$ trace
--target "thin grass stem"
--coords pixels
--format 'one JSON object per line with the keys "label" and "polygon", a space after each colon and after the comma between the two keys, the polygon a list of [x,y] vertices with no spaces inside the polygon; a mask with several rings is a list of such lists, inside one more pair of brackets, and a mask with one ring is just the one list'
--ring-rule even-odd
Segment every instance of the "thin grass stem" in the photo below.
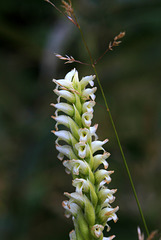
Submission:
{"label": "thin grass stem", "polygon": [[110,110],[108,106],[107,100],[104,93],[103,88],[100,81],[93,58],[86,41],[84,37],[84,35],[79,24],[75,15],[73,14],[77,25],[81,35],[82,39],[82,40],[87,51],[91,62],[92,67],[94,71],[100,88],[105,104],[107,111],[109,115],[112,126],[115,133],[115,134],[119,148],[121,153],[126,170],[129,178],[132,189],[134,194],[139,211],[144,225],[147,236],[149,236],[149,232],[144,215],[138,198],[134,184],[132,178],[127,162],[125,156],[120,140],[116,129],[115,123],[114,123],[112,115]]}

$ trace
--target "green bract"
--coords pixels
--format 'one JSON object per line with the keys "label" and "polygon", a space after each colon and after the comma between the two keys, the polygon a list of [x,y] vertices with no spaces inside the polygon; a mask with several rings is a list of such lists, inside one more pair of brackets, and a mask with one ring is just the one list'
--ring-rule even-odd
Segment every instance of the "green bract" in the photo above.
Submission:
{"label": "green bract", "polygon": [[[58,103],[52,104],[56,109],[55,116],[53,116],[56,122],[56,131],[52,131],[57,137],[56,144],[56,148],[59,152],[58,158],[62,161],[64,158],[63,165],[65,166],[67,174],[72,174],[73,180],[72,184],[75,188],[75,193],[64,193],[68,200],[63,201],[63,205],[66,217],[72,216],[75,229],[69,234],[71,240],[110,240],[114,238],[114,236],[108,237],[109,238],[103,236],[103,231],[106,225],[109,232],[109,228],[107,222],[113,219],[115,223],[117,219],[116,211],[119,207],[112,208],[110,204],[116,199],[113,195],[116,191],[116,189],[111,190],[107,187],[111,180],[110,176],[114,171],[107,171],[108,165],[106,160],[110,155],[102,146],[109,140],[99,141],[98,142],[96,132],[98,125],[91,126],[93,115],[93,108],[95,104],[95,94],[96,88],[93,81],[96,76],[86,76],[79,81],[78,74],[75,68],[66,75],[64,79],[57,80],[53,80],[56,85],[56,89],[54,91],[58,96]],[[65,126],[65,130],[58,130],[59,125]],[[64,146],[59,144],[63,141],[64,141]],[[100,165],[104,167],[103,169],[99,169]],[[99,150],[99,154],[97,154],[98,149]],[[102,154],[100,154],[101,149]]]}

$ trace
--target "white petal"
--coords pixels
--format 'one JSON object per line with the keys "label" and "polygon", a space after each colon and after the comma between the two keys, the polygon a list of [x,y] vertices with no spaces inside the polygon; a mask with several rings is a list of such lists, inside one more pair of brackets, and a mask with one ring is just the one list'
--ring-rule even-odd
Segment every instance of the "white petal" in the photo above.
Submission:
{"label": "white petal", "polygon": [[67,172],[71,173],[69,172],[71,172],[75,175],[79,175],[79,171],[80,172],[85,175],[87,174],[89,170],[88,167],[88,163],[87,165],[86,161],[84,161],[77,159],[78,160],[72,159],[74,160],[68,160],[63,162],[63,164],[66,168]]}
{"label": "white petal", "polygon": [[98,129],[98,124],[93,125],[95,126],[90,127],[91,138],[93,136],[94,136],[96,141],[98,138],[97,134],[96,133],[97,127]]}
{"label": "white petal", "polygon": [[114,201],[115,199],[116,198],[112,195],[118,190],[114,189],[111,190],[107,188],[103,188],[98,192],[98,196],[102,205],[102,202],[104,207],[108,204]]}
{"label": "white petal", "polygon": [[72,216],[76,216],[78,211],[80,208],[76,203],[73,203],[67,200],[66,200],[62,202],[62,205],[65,210],[66,210],[65,215],[68,219],[72,214]]}
{"label": "white petal", "polygon": [[111,240],[115,238],[115,235],[108,237],[103,237],[103,240]]}
{"label": "white petal", "polygon": [[80,82],[82,91],[88,84],[89,82],[90,86],[94,87],[92,86],[94,86],[94,82],[93,81],[95,77],[95,75],[91,75],[89,76],[83,77]]}
{"label": "white petal", "polygon": [[108,167],[108,164],[106,160],[110,155],[110,153],[106,152],[102,153],[104,154],[98,154],[94,156],[94,170],[96,170],[99,165],[102,164],[103,164],[105,169],[109,168]]}
{"label": "white petal", "polygon": [[53,131],[53,132],[56,136],[62,140],[66,141],[68,144],[70,141],[70,137],[71,133],[69,131],[63,130],[59,130],[61,131]]}
{"label": "white petal", "polygon": [[60,145],[56,145],[56,149],[62,154],[66,156],[67,158],[71,159],[76,158],[76,157],[72,149],[69,145],[65,145],[61,146]]}
{"label": "white petal", "polygon": [[90,185],[88,184],[90,184],[89,181],[82,178],[77,178],[73,180],[72,184],[75,188],[76,186],[76,192],[80,193],[81,195],[82,193],[82,189],[85,193],[86,192],[89,190]]}
{"label": "white petal", "polygon": [[88,101],[84,103],[82,108],[83,112],[89,112],[93,113],[93,108],[95,104],[95,101]]}
{"label": "white petal", "polygon": [[95,237],[97,238],[101,237],[102,233],[103,229],[104,231],[104,226],[99,224],[95,224],[91,229],[92,232]]}
{"label": "white petal", "polygon": [[73,82],[75,80],[79,82],[78,71],[76,69],[73,77]]}
{"label": "white petal", "polygon": [[69,115],[69,116],[73,116],[74,112],[74,110],[73,106],[69,105],[71,104],[65,103],[64,102],[62,103],[52,104],[54,107],[63,112]]}
{"label": "white petal", "polygon": [[71,82],[76,71],[75,67],[74,69],[70,71],[70,72],[66,74],[65,79],[66,80],[70,82]]}
{"label": "white petal", "polygon": [[78,154],[80,158],[85,158],[87,155],[87,146],[84,142],[80,142],[76,144],[75,143],[75,147],[78,151]]}
{"label": "white petal", "polygon": [[72,83],[70,81],[62,79],[58,80],[53,79],[53,81],[56,85],[57,84],[58,89],[59,87],[62,88],[73,89]]}
{"label": "white petal", "polygon": [[61,124],[66,126],[69,127],[69,117],[65,115],[58,115],[60,116],[52,117],[56,122],[57,120],[57,124]]}
{"label": "white petal", "polygon": [[64,157],[64,154],[60,153],[59,152],[58,156],[57,156],[60,161],[62,161]]}
{"label": "white petal", "polygon": [[90,96],[92,100],[95,100],[95,96],[94,93],[96,92],[97,88],[98,87],[93,87],[95,88],[88,88],[82,91],[82,98],[89,99]]}
{"label": "white petal", "polygon": [[118,205],[116,208],[112,208],[109,204],[109,207],[104,208],[100,210],[99,215],[99,216],[102,222],[103,221],[110,221],[112,218],[115,223],[118,219],[116,214],[114,213],[117,212],[119,208]]}
{"label": "white petal", "polygon": [[82,128],[78,130],[78,132],[80,137],[79,141],[80,139],[80,142],[84,142],[85,143],[89,140],[90,134],[89,130],[86,128]]}
{"label": "white petal", "polygon": [[96,182],[100,184],[101,187],[102,185],[102,181],[104,186],[105,183],[109,183],[109,182],[111,179],[109,175],[110,175],[115,171],[109,171],[102,169],[100,169],[96,171],[95,174]]}
{"label": "white petal", "polygon": [[93,153],[99,150],[105,150],[102,148],[102,144],[103,145],[108,142],[108,139],[103,140],[105,141],[94,141],[91,143],[92,153]]}
{"label": "white petal", "polygon": [[78,193],[74,192],[70,194],[71,193],[64,192],[64,195],[70,199],[70,201],[72,201],[79,205],[80,207],[84,207],[85,197],[86,199],[86,197]]}
{"label": "white petal", "polygon": [[60,97],[62,97],[68,101],[72,103],[75,103],[75,97],[73,93],[69,91],[65,90],[60,90],[54,89],[55,95],[56,93],[59,97],[58,103],[59,101],[60,103]]}

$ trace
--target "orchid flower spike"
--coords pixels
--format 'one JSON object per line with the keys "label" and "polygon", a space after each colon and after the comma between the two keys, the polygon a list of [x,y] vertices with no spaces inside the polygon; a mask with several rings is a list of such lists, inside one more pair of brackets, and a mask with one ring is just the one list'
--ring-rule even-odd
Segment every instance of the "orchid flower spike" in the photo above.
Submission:
{"label": "orchid flower spike", "polygon": [[[97,138],[96,132],[98,125],[92,126],[93,108],[95,105],[95,93],[97,88],[94,85],[94,75],[84,77],[79,81],[78,73],[75,68],[66,75],[64,79],[56,80],[52,81],[57,85],[54,91],[58,98],[58,102],[55,104],[50,104],[56,108],[55,114],[52,118],[56,121],[56,130],[51,131],[57,136],[56,144],[56,148],[59,152],[58,159],[63,160],[63,164],[67,173],[72,175],[73,179],[72,184],[75,188],[75,192],[71,193],[65,193],[65,196],[69,199],[62,202],[62,204],[65,210],[65,216],[68,217],[72,216],[74,228],[69,234],[70,240],[111,240],[116,236],[105,237],[103,233],[104,228],[107,227],[107,231],[109,231],[111,227],[106,223],[112,219],[115,223],[118,219],[116,213],[119,208],[118,206],[114,208],[111,205],[115,199],[113,195],[116,191],[116,189],[109,189],[108,186],[111,180],[111,175],[114,171],[107,171],[108,166],[107,159],[110,155],[102,146],[108,142],[108,138],[103,141],[98,141]],[[61,125],[61,130],[59,130],[59,125]]]}

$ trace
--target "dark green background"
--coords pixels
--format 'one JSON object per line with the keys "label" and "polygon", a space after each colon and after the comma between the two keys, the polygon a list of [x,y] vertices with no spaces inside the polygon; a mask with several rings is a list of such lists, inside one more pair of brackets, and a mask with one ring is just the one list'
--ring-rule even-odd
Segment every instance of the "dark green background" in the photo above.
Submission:
{"label": "dark green background", "polygon": [[[73,228],[71,219],[65,219],[61,203],[64,198],[63,191],[73,191],[71,184],[71,177],[64,172],[64,168],[58,159],[54,144],[55,138],[49,131],[54,128],[54,122],[50,117],[55,110],[48,105],[52,102],[56,102],[56,98],[52,91],[55,86],[51,78],[63,78],[67,72],[76,67],[79,72],[80,77],[93,74],[92,68],[86,66],[75,64],[64,65],[63,61],[56,59],[53,53],[68,54],[81,61],[90,62],[83,45],[77,28],[69,22],[47,3],[42,0],[6,0],[0,2],[0,147],[0,240],[67,240],[69,231]],[[130,0],[74,0],[74,7],[90,49],[94,58],[98,58],[108,46],[109,42],[121,31],[126,31],[126,35],[120,47],[116,47],[113,52],[109,52],[98,64],[97,68],[122,144],[136,188],[147,222],[150,231],[161,227],[161,120],[161,1],[157,0]],[[118,213],[119,220],[117,224],[110,223],[112,229],[110,234],[116,234],[118,240],[137,239],[136,226],[140,226],[144,230],[116,140],[100,91],[98,86],[94,119],[92,123],[99,123],[98,133],[100,141],[108,137],[110,141],[105,147],[111,154],[109,161],[109,169],[115,169],[110,187],[118,189],[114,206],[119,205],[120,209]],[[55,4],[60,5],[60,1],[55,0]]]}

